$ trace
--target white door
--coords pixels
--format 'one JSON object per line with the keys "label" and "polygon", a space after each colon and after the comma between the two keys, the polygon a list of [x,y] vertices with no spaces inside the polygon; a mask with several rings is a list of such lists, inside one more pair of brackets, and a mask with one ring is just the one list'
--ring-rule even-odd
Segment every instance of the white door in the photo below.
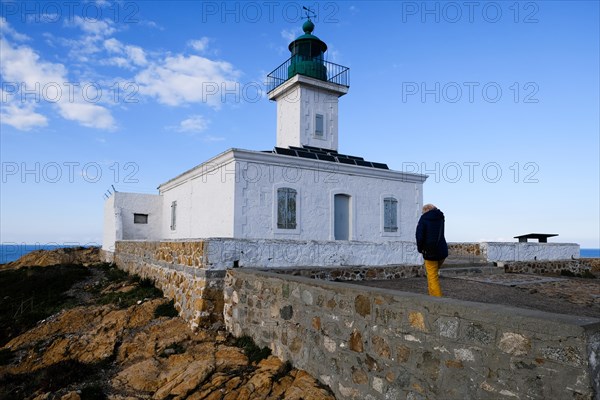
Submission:
{"label": "white door", "polygon": [[350,196],[343,194],[336,194],[334,197],[334,236],[335,240],[350,240]]}

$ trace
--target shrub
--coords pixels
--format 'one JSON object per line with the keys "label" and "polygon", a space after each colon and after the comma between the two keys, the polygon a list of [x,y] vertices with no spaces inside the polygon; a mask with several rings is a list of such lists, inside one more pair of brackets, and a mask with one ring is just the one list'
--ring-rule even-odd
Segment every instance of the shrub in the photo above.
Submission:
{"label": "shrub", "polygon": [[92,384],[94,385],[87,386],[81,389],[81,393],[80,396],[82,400],[104,400],[108,398],[104,392],[102,386],[96,384]]}
{"label": "shrub", "polygon": [[164,303],[157,306],[154,313],[155,318],[162,317],[167,317],[171,318],[179,316],[178,315],[178,313],[174,306],[174,301],[172,300],[167,303]]}
{"label": "shrub", "polygon": [[0,366],[5,365],[9,365],[12,360],[14,355],[12,351],[9,349],[0,349]]}
{"label": "shrub", "polygon": [[262,348],[258,347],[250,336],[243,336],[235,340],[235,345],[243,349],[245,354],[248,358],[251,363],[257,362],[270,356],[272,351],[269,348],[265,347]]}
{"label": "shrub", "polygon": [[79,303],[64,293],[76,283],[82,281],[90,275],[89,269],[80,265],[57,265],[49,267],[26,267],[21,269],[0,271],[0,291],[2,299],[0,303],[0,347],[12,338],[35,326],[37,322],[44,319],[65,308],[71,308]]}
{"label": "shrub", "polygon": [[149,286],[142,286],[138,285],[126,292],[111,292],[104,295],[97,301],[101,304],[113,304],[121,308],[126,308],[146,299],[160,298],[164,296],[161,290],[151,285]]}

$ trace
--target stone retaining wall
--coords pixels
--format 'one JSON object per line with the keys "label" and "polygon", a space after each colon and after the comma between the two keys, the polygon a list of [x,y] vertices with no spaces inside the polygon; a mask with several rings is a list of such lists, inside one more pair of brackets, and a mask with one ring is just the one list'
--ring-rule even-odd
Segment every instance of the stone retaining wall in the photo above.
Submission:
{"label": "stone retaining wall", "polygon": [[[382,279],[417,276],[423,275],[422,267],[417,265],[402,265],[371,268],[365,266],[401,263],[420,263],[421,259],[413,243],[398,242],[380,243],[273,240],[253,240],[218,238],[174,241],[116,241],[114,253],[104,251],[103,258],[116,263],[118,267],[128,272],[152,279],[168,298],[173,299],[180,315],[190,323],[193,328],[221,322],[223,318],[223,280],[227,268],[251,267],[266,267],[296,274],[305,274],[323,279],[342,280]],[[313,269],[295,269],[293,273],[289,268],[299,265],[313,265]]]}
{"label": "stone retaining wall", "polygon": [[[327,268],[289,268],[277,269],[276,272],[278,273],[296,276],[301,276],[316,279],[330,281],[354,281],[377,280],[395,279],[419,277],[425,276],[425,270],[423,265],[403,266],[369,267],[349,267]],[[270,270],[264,269],[264,271],[275,271],[272,269]]]}
{"label": "stone retaining wall", "polygon": [[339,399],[512,399],[600,399],[600,320],[539,312],[496,305],[475,303],[365,287],[358,287],[348,283],[330,282],[241,268],[227,271],[225,290],[225,321],[227,328],[237,336],[250,335],[259,345],[271,347],[274,354],[309,372],[331,387]]}
{"label": "stone retaining wall", "polygon": [[201,241],[159,242],[127,241],[118,241],[116,245],[114,260],[118,267],[130,273],[152,279],[157,287],[161,289],[166,297],[174,300],[174,304],[181,317],[190,323],[191,327],[206,326],[222,322],[223,314],[223,286],[225,271],[208,269],[203,265],[204,261],[205,243]]}
{"label": "stone retaining wall", "polygon": [[567,271],[577,275],[583,274],[587,272],[600,272],[600,270],[595,270],[594,267],[600,265],[595,259],[580,259],[576,260],[565,260],[543,261],[524,261],[508,262],[504,264],[505,272],[512,273],[539,274],[553,274],[560,275],[563,271]]}
{"label": "stone retaining wall", "polygon": [[448,242],[449,254],[450,256],[475,257],[483,257],[484,254],[479,243],[467,242]]}
{"label": "stone retaining wall", "polygon": [[591,271],[596,273],[600,273],[600,258],[581,258],[580,261],[591,268]]}

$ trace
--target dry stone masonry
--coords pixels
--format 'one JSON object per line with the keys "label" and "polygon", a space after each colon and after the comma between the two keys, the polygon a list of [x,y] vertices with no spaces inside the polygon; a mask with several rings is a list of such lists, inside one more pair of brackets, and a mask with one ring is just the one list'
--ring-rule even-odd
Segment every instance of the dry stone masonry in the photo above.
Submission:
{"label": "dry stone masonry", "polygon": [[[423,276],[423,267],[415,264],[378,266],[344,265],[344,247],[326,242],[256,241],[220,239],[188,241],[118,241],[113,261],[123,270],[153,279],[192,327],[224,324],[235,336],[250,335],[258,345],[270,347],[275,355],[308,372],[330,387],[339,399],[514,399],[600,399],[600,319],[553,314],[489,304],[474,303],[353,285],[342,281],[348,281]],[[504,262],[507,271],[524,272],[548,272],[597,270],[598,266],[585,260],[538,261]],[[302,259],[316,254],[321,256],[311,268],[293,267],[293,263],[276,266],[282,248]],[[455,244],[451,253],[476,258],[487,257],[483,244]],[[256,269],[266,261],[268,268]],[[309,251],[301,246],[313,246]]]}
{"label": "dry stone masonry", "polygon": [[162,290],[166,297],[174,300],[175,307],[183,318],[188,321],[193,328],[200,326],[209,326],[222,320],[223,300],[223,285],[224,271],[206,269],[204,264],[205,252],[205,243],[201,241],[161,242],[148,242],[122,241],[116,243],[115,262],[121,269],[133,274],[152,279],[158,288]]}
{"label": "dry stone masonry", "polygon": [[471,303],[448,299],[437,299],[421,295],[354,286],[346,283],[316,281],[305,278],[251,270],[235,269],[227,272],[225,291],[225,325],[236,335],[251,335],[258,344],[270,347],[276,355],[311,373],[331,387],[340,399],[457,399],[474,398],[481,399],[518,398],[541,399],[592,398],[599,388],[600,320],[560,315],[487,304]]}

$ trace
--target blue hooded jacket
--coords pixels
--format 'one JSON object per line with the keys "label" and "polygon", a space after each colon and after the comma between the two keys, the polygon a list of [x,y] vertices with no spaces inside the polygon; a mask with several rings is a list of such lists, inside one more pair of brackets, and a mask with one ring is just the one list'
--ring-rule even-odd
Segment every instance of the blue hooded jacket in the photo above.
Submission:
{"label": "blue hooded jacket", "polygon": [[440,261],[448,257],[448,247],[444,235],[444,214],[438,209],[433,209],[423,214],[419,220],[416,231],[416,240],[418,252],[423,254],[424,259]]}

